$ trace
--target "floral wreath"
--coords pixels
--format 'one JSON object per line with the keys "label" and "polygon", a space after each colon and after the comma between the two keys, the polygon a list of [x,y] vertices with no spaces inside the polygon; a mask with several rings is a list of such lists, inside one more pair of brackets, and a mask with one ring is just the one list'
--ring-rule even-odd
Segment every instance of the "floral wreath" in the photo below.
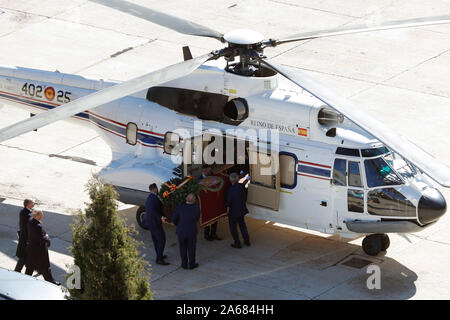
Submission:
{"label": "floral wreath", "polygon": [[205,178],[206,182],[204,186],[207,191],[210,191],[215,192],[219,191],[223,188],[224,184],[224,180],[221,177],[213,176],[214,178],[218,179],[219,182],[217,187],[214,188],[210,187],[210,178],[209,176]]}
{"label": "floral wreath", "polygon": [[181,183],[178,186],[172,183],[173,184],[164,183],[165,186],[169,188],[170,191],[165,191],[163,194],[163,198],[165,198],[167,197],[174,192],[180,188],[184,185],[193,178],[191,176],[187,176],[185,180]]}

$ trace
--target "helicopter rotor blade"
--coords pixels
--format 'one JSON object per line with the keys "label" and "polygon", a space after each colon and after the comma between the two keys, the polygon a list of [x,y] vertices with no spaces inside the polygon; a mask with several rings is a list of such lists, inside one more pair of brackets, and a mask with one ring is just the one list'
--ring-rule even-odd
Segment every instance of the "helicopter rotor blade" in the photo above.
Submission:
{"label": "helicopter rotor blade", "polygon": [[82,97],[30,118],[4,128],[0,129],[0,142],[7,140],[30,131],[32,131],[49,124],[66,118],[76,114],[127,96],[146,89],[153,86],[173,80],[186,75],[192,72],[205,62],[215,56],[211,53],[196,58],[181,62],[141,76],[130,80],[104,89]]}
{"label": "helicopter rotor blade", "polygon": [[214,38],[224,43],[223,34],[207,27],[202,25],[155,10],[126,1],[120,0],[89,0],[92,2],[121,11],[165,27],[184,34],[196,36],[200,36]]}
{"label": "helicopter rotor blade", "polygon": [[431,155],[423,150],[407,139],[401,136],[385,125],[362,111],[348,100],[338,95],[325,86],[318,82],[299,70],[292,70],[264,59],[259,60],[265,64],[320,100],[331,108],[335,110],[343,115],[362,129],[370,134],[388,147],[408,160],[438,183],[444,187],[450,187],[450,168],[444,165]]}
{"label": "helicopter rotor blade", "polygon": [[450,15],[443,15],[441,16],[434,16],[411,19],[390,21],[371,25],[364,24],[353,26],[317,31],[296,34],[281,40],[270,40],[268,45],[274,46],[290,42],[307,40],[326,37],[350,34],[376,31],[392,29],[406,28],[422,26],[450,23]]}

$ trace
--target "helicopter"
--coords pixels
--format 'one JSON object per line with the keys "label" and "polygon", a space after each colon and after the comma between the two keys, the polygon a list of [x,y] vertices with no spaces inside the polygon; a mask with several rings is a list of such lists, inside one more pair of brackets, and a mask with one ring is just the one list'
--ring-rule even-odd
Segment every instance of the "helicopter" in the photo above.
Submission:
{"label": "helicopter", "polygon": [[[220,171],[244,167],[249,177],[247,202],[251,217],[350,238],[365,236],[362,246],[365,253],[373,256],[388,249],[390,242],[388,233],[407,233],[418,232],[434,224],[445,214],[447,205],[443,195],[435,186],[450,187],[450,169],[407,139],[363,112],[358,107],[301,71],[288,68],[266,58],[264,50],[287,43],[356,33],[450,23],[450,15],[419,18],[301,33],[282,39],[267,39],[257,31],[238,29],[224,34],[193,22],[126,1],[116,0],[90,0],[96,3],[130,14],[184,34],[216,39],[226,46],[195,58],[188,47],[183,47],[183,61],[124,82],[108,82],[64,73],[17,67],[0,67],[0,101],[28,110],[32,117],[0,129],[0,142],[37,129],[54,122],[71,117],[95,128],[112,150],[112,161],[100,171],[100,178],[116,187],[121,202],[138,206],[136,217],[141,226],[150,181],[162,184],[173,178],[178,167],[183,177],[198,176],[206,164]],[[211,150],[215,161],[211,163],[202,156],[205,150]],[[242,152],[228,146],[242,146]],[[291,81],[287,86],[281,79]]]}

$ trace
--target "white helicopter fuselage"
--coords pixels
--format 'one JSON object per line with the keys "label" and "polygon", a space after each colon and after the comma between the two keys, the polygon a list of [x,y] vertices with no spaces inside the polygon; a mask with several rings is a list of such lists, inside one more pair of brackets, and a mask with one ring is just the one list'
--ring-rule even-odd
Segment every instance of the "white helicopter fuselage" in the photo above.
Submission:
{"label": "white helicopter fuselage", "polygon": [[[161,85],[165,88],[205,93],[229,99],[244,99],[248,108],[246,118],[237,124],[202,119],[203,130],[215,129],[224,132],[229,129],[277,129],[279,133],[278,148],[286,167],[278,181],[276,208],[255,200],[248,205],[252,217],[281,223],[331,234],[353,237],[359,234],[418,231],[435,221],[445,212],[445,208],[431,218],[421,219],[419,210],[424,194],[430,194],[430,198],[440,198],[431,180],[419,171],[412,168],[413,174],[405,175],[395,174],[394,183],[384,184],[369,182],[369,161],[377,162],[388,150],[370,155],[370,150],[383,150],[383,144],[346,119],[339,123],[320,124],[318,120],[319,114],[325,106],[310,94],[281,81],[277,74],[264,77],[246,77],[227,72],[223,60],[209,62],[189,75]],[[142,206],[148,191],[148,185],[153,182],[160,184],[173,178],[173,171],[178,165],[170,154],[164,153],[164,134],[181,128],[187,130],[192,137],[199,133],[194,132],[194,123],[199,117],[173,110],[148,99],[150,93],[146,90],[73,116],[82,123],[92,125],[111,148],[113,157],[111,163],[101,171],[102,178],[117,187],[122,201]],[[0,102],[20,107],[33,114],[41,113],[116,83],[87,79],[80,76],[22,68],[0,67]],[[128,135],[133,128],[137,129],[135,143],[130,143]],[[339,171],[339,164],[345,169]]]}

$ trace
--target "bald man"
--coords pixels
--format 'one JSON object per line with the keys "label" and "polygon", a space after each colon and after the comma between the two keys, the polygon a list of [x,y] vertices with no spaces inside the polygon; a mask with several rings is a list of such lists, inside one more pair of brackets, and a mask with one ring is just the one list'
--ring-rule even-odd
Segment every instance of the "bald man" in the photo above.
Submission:
{"label": "bald man", "polygon": [[39,210],[33,210],[32,215],[32,219],[30,219],[27,226],[28,230],[27,260],[26,263],[26,274],[32,275],[33,271],[37,271],[42,274],[45,280],[55,284],[60,285],[60,283],[55,281],[51,273],[48,249],[50,245],[50,239],[43,227],[41,221],[43,217],[43,212]]}
{"label": "bald man", "polygon": [[198,267],[200,265],[196,262],[195,253],[196,255],[196,250],[197,232],[198,234],[197,226],[200,216],[200,208],[198,204],[196,204],[196,196],[193,194],[189,194],[186,198],[186,202],[177,206],[172,217],[172,221],[176,226],[176,232],[178,237],[181,260],[182,261],[181,266],[185,269],[193,269]]}

